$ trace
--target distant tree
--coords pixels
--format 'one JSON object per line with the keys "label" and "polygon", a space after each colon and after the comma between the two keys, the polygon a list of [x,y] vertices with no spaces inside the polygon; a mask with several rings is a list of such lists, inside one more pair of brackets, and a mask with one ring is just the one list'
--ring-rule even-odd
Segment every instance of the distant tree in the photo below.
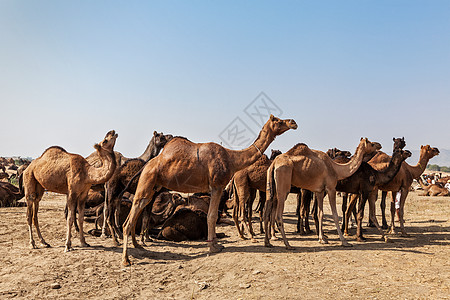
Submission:
{"label": "distant tree", "polygon": [[435,164],[431,165],[433,164],[429,164],[427,167],[428,170],[435,171],[441,171],[441,167]]}

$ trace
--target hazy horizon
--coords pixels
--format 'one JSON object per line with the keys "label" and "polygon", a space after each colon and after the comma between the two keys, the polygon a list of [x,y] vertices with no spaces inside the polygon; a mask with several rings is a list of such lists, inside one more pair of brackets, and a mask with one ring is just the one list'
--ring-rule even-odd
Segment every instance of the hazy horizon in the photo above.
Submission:
{"label": "hazy horizon", "polygon": [[128,157],[140,156],[155,131],[184,136],[195,142],[214,142],[228,144],[223,138],[233,127],[246,129],[250,133],[241,139],[235,139],[234,147],[246,148],[261,128],[253,111],[261,107],[261,94],[272,101],[269,109],[259,111],[266,119],[269,112],[278,112],[281,118],[294,118],[300,127],[278,137],[268,148],[286,151],[298,142],[303,142],[313,149],[325,150],[335,147],[353,152],[362,136],[380,142],[387,153],[392,151],[392,137],[405,137],[407,149],[416,150],[427,144],[440,149],[450,149],[450,135],[445,127],[450,109],[450,1],[394,1],[361,2],[357,1],[215,2],[198,1],[187,3],[179,1],[122,2],[116,1],[1,1],[0,6],[0,67],[0,98],[3,107],[0,156],[39,157],[48,146],[58,145],[70,152],[86,156],[93,152],[93,144],[101,140],[108,130],[115,129],[119,135],[115,149]]}

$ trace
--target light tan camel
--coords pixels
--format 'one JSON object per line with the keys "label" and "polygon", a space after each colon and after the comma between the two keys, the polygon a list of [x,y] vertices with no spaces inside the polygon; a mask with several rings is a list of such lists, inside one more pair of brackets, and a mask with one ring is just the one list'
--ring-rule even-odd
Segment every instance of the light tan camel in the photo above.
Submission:
{"label": "light tan camel", "polygon": [[135,236],[135,228],[139,215],[152,198],[156,187],[162,186],[174,191],[187,193],[206,192],[211,191],[211,201],[208,213],[208,243],[210,252],[218,252],[222,250],[222,246],[217,243],[215,228],[218,215],[218,207],[222,192],[236,171],[240,170],[254,163],[263,153],[274,139],[279,135],[290,129],[296,129],[297,125],[293,119],[282,120],[272,115],[263,127],[254,143],[246,149],[237,151],[227,149],[215,143],[194,143],[184,138],[176,137],[166,144],[161,154],[148,162],[145,166],[140,177],[130,213],[124,225],[122,263],[127,266],[131,264],[127,254],[128,235],[131,233],[134,247],[140,247],[137,243]]}
{"label": "light tan camel", "polygon": [[75,211],[78,206],[78,221],[80,228],[80,238],[81,246],[85,247],[89,246],[85,241],[83,230],[83,226],[85,203],[86,197],[92,184],[101,184],[107,181],[112,175],[116,167],[116,162],[114,156],[113,148],[118,135],[112,130],[106,134],[104,140],[94,146],[102,160],[102,167],[96,168],[90,165],[82,156],[66,152],[63,148],[56,146],[50,147],[38,158],[33,161],[23,173],[23,186],[27,203],[27,216],[30,238],[30,244],[32,248],[36,248],[32,232],[32,221],[34,224],[42,246],[49,247],[43,238],[40,231],[38,221],[38,214],[39,202],[46,190],[67,195],[68,218],[67,219],[67,234],[65,248],[66,252],[72,250],[71,239],[71,229],[74,219]]}
{"label": "light tan camel", "polygon": [[425,192],[420,195],[423,196],[449,196],[450,194],[449,190],[448,190],[444,187],[443,187],[438,184],[431,184],[427,186],[425,185],[420,177],[420,176],[417,179],[421,187],[422,187],[424,191]]}
{"label": "light tan camel", "polygon": [[287,249],[293,249],[288,242],[285,233],[282,215],[286,198],[292,186],[308,190],[316,193],[318,208],[319,230],[319,243],[328,243],[323,234],[323,199],[326,191],[327,192],[336,228],[343,246],[351,246],[343,236],[340,227],[336,207],[336,186],[338,181],[348,177],[357,171],[362,161],[365,154],[371,153],[381,148],[380,143],[372,143],[366,138],[361,138],[360,142],[353,156],[348,163],[342,164],[335,163],[325,152],[310,149],[307,145],[301,143],[296,145],[287,152],[276,157],[267,172],[267,200],[264,213],[265,239],[265,246],[272,247],[269,241],[270,237],[268,225],[272,211],[276,204],[275,220],[279,226],[280,231],[285,245]]}
{"label": "light tan camel", "polygon": [[[394,219],[396,211],[397,211],[400,223],[401,235],[404,236],[408,236],[404,228],[404,205],[412,183],[414,179],[418,178],[424,171],[430,159],[439,154],[439,150],[437,148],[433,148],[429,145],[421,146],[419,162],[416,166],[412,166],[404,162],[396,176],[388,183],[377,188],[385,192],[392,191],[391,212],[391,228],[389,232],[391,234],[395,234],[395,226]],[[380,171],[385,169],[389,163],[391,157],[383,152],[379,151],[368,163],[375,169]],[[395,208],[395,202],[396,196],[399,191],[401,192],[400,199],[399,208]],[[373,192],[377,196],[377,190]]]}

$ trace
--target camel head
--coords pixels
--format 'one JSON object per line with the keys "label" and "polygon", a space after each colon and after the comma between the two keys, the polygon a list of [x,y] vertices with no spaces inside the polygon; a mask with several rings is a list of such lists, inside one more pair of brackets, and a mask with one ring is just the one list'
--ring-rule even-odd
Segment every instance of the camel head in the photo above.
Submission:
{"label": "camel head", "polygon": [[393,147],[394,151],[397,149],[403,149],[406,145],[406,141],[405,143],[404,137],[400,138],[393,138],[394,145]]}
{"label": "camel head", "polygon": [[94,145],[94,147],[96,150],[100,150],[100,148],[108,152],[113,152],[113,150],[118,134],[116,134],[114,130],[112,130],[108,132],[103,140],[99,143]]}
{"label": "camel head", "polygon": [[272,115],[271,114],[269,119],[264,126],[265,127],[269,129],[275,136],[280,135],[290,129],[297,129],[298,127],[294,119],[287,119],[283,120]]}
{"label": "camel head", "polygon": [[161,133],[154,131],[153,136],[154,142],[156,147],[159,148],[163,148],[167,142],[168,142],[174,137],[171,135],[164,135],[161,131]]}
{"label": "camel head", "polygon": [[440,152],[439,152],[438,148],[434,148],[429,145],[423,146],[422,144],[421,148],[420,153],[421,158],[423,156],[428,159],[430,159],[434,157],[435,156],[439,155]]}
{"label": "camel head", "polygon": [[400,156],[401,161],[403,161],[410,157],[411,157],[412,153],[408,150],[399,149],[395,149],[393,153],[392,157],[399,156]]}
{"label": "camel head", "polygon": [[283,153],[279,150],[273,150],[272,148],[271,153],[270,160],[276,159],[275,158],[279,155]]}
{"label": "camel head", "polygon": [[381,149],[382,147],[380,143],[376,142],[371,142],[366,138],[361,138],[360,143],[358,147],[361,147],[362,145],[365,154],[372,154]]}

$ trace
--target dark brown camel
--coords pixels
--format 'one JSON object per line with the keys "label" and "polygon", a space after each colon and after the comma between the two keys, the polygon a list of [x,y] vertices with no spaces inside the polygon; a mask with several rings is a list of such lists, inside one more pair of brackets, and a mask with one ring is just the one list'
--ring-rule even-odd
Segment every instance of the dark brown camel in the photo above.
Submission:
{"label": "dark brown camel", "polygon": [[348,236],[348,223],[350,215],[356,205],[358,197],[361,197],[359,203],[357,214],[357,234],[356,236],[358,241],[365,241],[362,232],[362,221],[364,214],[364,209],[366,201],[369,200],[369,217],[375,225],[385,241],[387,241],[387,237],[385,237],[383,232],[377,221],[375,214],[375,205],[376,197],[369,197],[369,196],[378,186],[383,185],[391,181],[399,171],[403,161],[412,155],[409,150],[396,149],[393,154],[388,167],[382,171],[378,171],[373,168],[367,163],[363,162],[357,172],[356,172],[351,176],[343,180],[339,181],[336,187],[337,191],[347,192],[352,194],[351,200],[343,218],[344,232]]}
{"label": "dark brown camel", "polygon": [[234,173],[254,163],[263,153],[276,137],[290,129],[296,129],[297,125],[293,119],[282,120],[271,115],[253,144],[244,150],[236,151],[227,149],[215,143],[195,143],[183,138],[173,138],[164,148],[160,155],[148,162],[141,174],[131,210],[128,218],[124,225],[123,255],[122,263],[127,266],[131,264],[127,254],[128,235],[131,234],[133,245],[140,248],[135,237],[135,228],[138,217],[144,208],[152,199],[155,186],[162,186],[175,191],[187,193],[206,192],[211,192],[211,201],[208,213],[208,243],[210,252],[218,252],[222,250],[222,246],[217,243],[215,229],[218,213],[218,208],[222,192],[231,179]]}
{"label": "dark brown camel", "polygon": [[0,207],[18,206],[17,205],[17,201],[23,198],[24,197],[24,193],[22,192],[15,186],[10,183],[6,182],[0,182]]}
{"label": "dark brown camel", "polygon": [[[402,236],[408,236],[404,228],[404,220],[403,218],[405,201],[410,189],[411,183],[422,174],[431,158],[439,154],[439,150],[426,145],[427,146],[421,146],[419,161],[417,165],[412,166],[404,162],[396,176],[388,183],[377,188],[383,191],[392,191],[391,212],[391,228],[389,233],[395,234],[395,225],[394,221],[395,213],[397,212],[400,222],[400,227]],[[382,170],[386,168],[386,164],[390,161],[390,156],[380,151],[368,162],[375,170]],[[397,209],[395,202],[397,192],[401,192],[399,204]],[[387,223],[385,219],[384,209],[382,209],[383,221]],[[378,193],[374,191],[374,196]]]}
{"label": "dark brown camel", "polygon": [[[89,164],[82,156],[69,153],[62,148],[57,146],[50,147],[38,158],[33,161],[23,173],[23,187],[25,192],[25,196],[27,203],[27,217],[30,239],[30,244],[32,248],[36,248],[32,233],[32,224],[33,222],[42,246],[49,247],[43,238],[40,231],[38,221],[38,214],[39,202],[46,190],[67,195],[67,201],[68,211],[66,246],[64,251],[72,251],[71,236],[71,230],[77,206],[79,212],[78,221],[80,229],[80,242],[83,247],[89,246],[85,241],[83,228],[85,201],[89,190],[93,184],[101,184],[109,180],[116,168],[116,163],[113,150],[117,136],[114,129],[106,134],[106,136],[99,144],[95,144],[94,147],[98,152],[102,160],[102,167],[96,168]],[[19,183],[22,182],[19,178]]]}
{"label": "dark brown camel", "polygon": [[138,176],[137,174],[140,172],[147,161],[157,156],[166,143],[173,138],[172,135],[166,135],[154,131],[153,136],[143,154],[138,158],[125,160],[123,164],[118,167],[109,181],[105,185],[106,194],[104,212],[106,222],[103,223],[102,232],[102,237],[106,237],[106,226],[108,226],[113,239],[114,244],[118,246],[117,236],[121,238],[122,234],[118,226],[118,222],[120,211],[121,192],[125,191],[134,194],[137,184],[137,180],[134,180],[128,187],[128,184],[134,176]]}

